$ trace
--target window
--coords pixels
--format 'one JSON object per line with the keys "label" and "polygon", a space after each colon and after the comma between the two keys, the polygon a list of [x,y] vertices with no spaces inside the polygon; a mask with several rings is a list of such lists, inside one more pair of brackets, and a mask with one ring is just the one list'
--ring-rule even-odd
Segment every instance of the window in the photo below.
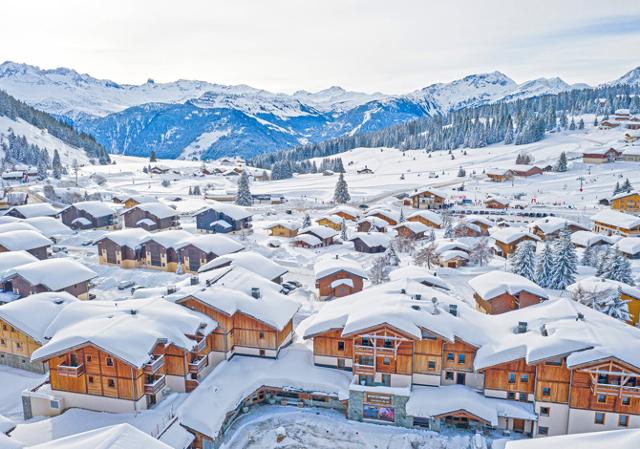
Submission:
{"label": "window", "polygon": [[541,407],[540,410],[540,415],[543,416],[549,416],[550,414],[550,408],[548,407]]}
{"label": "window", "polygon": [[92,356],[91,355],[87,355],[86,357],[86,361],[87,363],[91,363],[92,359]]}
{"label": "window", "polygon": [[105,361],[106,365],[107,366],[112,367],[114,366],[113,359],[110,357],[106,357]]}
{"label": "window", "polygon": [[529,377],[527,374],[521,374],[520,379],[520,381],[524,383],[528,383]]}
{"label": "window", "polygon": [[387,374],[383,374],[382,377],[382,381],[383,385],[388,386],[390,386],[391,382],[391,375]]}
{"label": "window", "polygon": [[618,424],[621,427],[628,427],[629,423],[629,416],[627,415],[619,415]]}
{"label": "window", "polygon": [[345,342],[343,341],[338,341],[338,343],[337,347],[338,351],[344,351],[345,347]]}
{"label": "window", "polygon": [[464,364],[465,362],[465,354],[458,354],[458,364]]}
{"label": "window", "polygon": [[6,346],[6,340],[4,339],[0,339],[0,345]]}
{"label": "window", "polygon": [[455,360],[454,353],[448,353],[447,356],[447,360],[449,361],[453,361]]}
{"label": "window", "polygon": [[59,400],[54,400],[50,401],[50,408],[53,409],[58,409],[60,408],[60,404]]}
{"label": "window", "polygon": [[264,349],[260,349],[259,352],[259,356],[261,357],[265,357],[266,355],[266,353]]}
{"label": "window", "polygon": [[515,393],[513,392],[507,392],[507,399],[514,400],[515,400]]}
{"label": "window", "polygon": [[445,379],[448,380],[453,380],[454,377],[453,372],[448,371],[446,372],[445,373]]}
{"label": "window", "polygon": [[607,400],[606,395],[602,394],[598,394],[597,398],[597,402],[600,403],[606,403]]}
{"label": "window", "polygon": [[371,343],[369,337],[362,337],[362,345],[365,346],[371,346]]}
{"label": "window", "polygon": [[17,350],[21,350],[22,348],[22,343],[18,342],[16,342],[16,348]]}
{"label": "window", "polygon": [[264,333],[265,332],[261,331],[259,333],[259,339],[264,339]]}
{"label": "window", "polygon": [[385,338],[384,341],[384,347],[387,348],[391,348],[392,346],[392,340],[389,338]]}
{"label": "window", "polygon": [[386,357],[384,357],[383,360],[383,364],[386,365],[390,365],[390,358]]}
{"label": "window", "polygon": [[601,412],[596,412],[595,415],[594,422],[595,424],[604,425],[605,421],[605,414]]}
{"label": "window", "polygon": [[597,383],[602,384],[608,384],[608,376],[604,374],[599,374],[598,377]]}
{"label": "window", "polygon": [[543,396],[550,396],[551,392],[551,389],[548,387],[544,387],[542,392]]}
{"label": "window", "polygon": [[94,383],[94,377],[92,376],[88,376],[88,382],[90,383]]}
{"label": "window", "polygon": [[108,384],[107,384],[109,388],[115,388],[115,379],[108,379]]}
{"label": "window", "polygon": [[465,373],[457,373],[457,375],[456,384],[461,385],[465,385],[466,381],[466,377]]}
{"label": "window", "polygon": [[627,396],[623,396],[625,397],[622,397],[622,405],[625,406],[629,406],[631,401],[630,400],[631,398]]}
{"label": "window", "polygon": [[509,373],[508,376],[508,383],[511,384],[515,384],[516,382],[516,374],[514,373]]}
{"label": "window", "polygon": [[429,370],[433,370],[436,369],[436,365],[435,361],[431,360],[429,360],[428,363],[428,368]]}
{"label": "window", "polygon": [[346,368],[345,367],[345,360],[340,358],[338,359],[337,360],[337,368],[342,369]]}
{"label": "window", "polygon": [[548,435],[548,427],[539,426],[538,429],[538,434],[541,435]]}

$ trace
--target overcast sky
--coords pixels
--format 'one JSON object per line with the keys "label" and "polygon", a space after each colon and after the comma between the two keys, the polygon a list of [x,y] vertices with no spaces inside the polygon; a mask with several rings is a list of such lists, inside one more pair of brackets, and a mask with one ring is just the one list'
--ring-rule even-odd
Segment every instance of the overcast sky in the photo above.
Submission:
{"label": "overcast sky", "polygon": [[403,93],[437,82],[446,82],[469,74],[498,70],[520,82],[533,78],[559,76],[569,83],[584,82],[595,84],[612,80],[640,64],[640,0],[497,1],[360,0],[152,0],[6,0],[2,2],[2,18],[0,26],[0,59],[37,65],[44,68],[66,67],[122,83],[144,83],[149,77],[160,83],[177,79],[197,79],[224,84],[246,84],[273,91],[292,92],[298,89],[317,90],[334,85],[367,92]]}

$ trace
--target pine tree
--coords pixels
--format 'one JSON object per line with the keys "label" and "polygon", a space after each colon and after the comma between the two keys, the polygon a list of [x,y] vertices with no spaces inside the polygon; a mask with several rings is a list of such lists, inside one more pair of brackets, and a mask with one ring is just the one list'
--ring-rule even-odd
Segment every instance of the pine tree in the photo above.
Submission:
{"label": "pine tree", "polygon": [[237,195],[235,203],[241,206],[250,206],[253,202],[253,198],[250,191],[248,175],[247,175],[246,171],[243,171],[238,182]]}
{"label": "pine tree", "polygon": [[157,159],[155,150],[152,150],[150,151],[149,162],[157,162]]}
{"label": "pine tree", "polygon": [[311,219],[309,214],[307,213],[306,212],[303,219],[302,228],[307,228],[311,226]]}
{"label": "pine tree", "polygon": [[621,299],[621,289],[611,289],[611,290],[600,295],[597,304],[597,309],[603,313],[613,318],[626,322],[630,321],[631,317],[629,311],[628,305],[629,301]]}
{"label": "pine tree", "polygon": [[567,159],[565,151],[561,152],[561,153],[555,168],[555,171],[560,172],[566,172],[567,170]]}
{"label": "pine tree", "polygon": [[569,129],[570,130],[574,130],[576,129],[576,125],[573,117],[572,117],[570,122]]}
{"label": "pine tree", "polygon": [[55,149],[52,164],[53,177],[56,179],[61,179],[62,173],[63,175],[63,165],[62,167],[60,156],[57,149]]}
{"label": "pine tree", "polygon": [[341,238],[343,242],[346,242],[348,239],[348,232],[346,222],[344,218],[343,217],[341,224]]}
{"label": "pine tree", "polygon": [[405,222],[405,218],[403,208],[401,208],[398,222],[401,223]]}
{"label": "pine tree", "polygon": [[511,116],[509,116],[505,125],[505,128],[503,142],[506,145],[512,144],[514,141],[514,133],[513,124],[511,118]]}
{"label": "pine tree", "polygon": [[351,199],[350,195],[348,191],[348,186],[344,178],[344,174],[340,172],[340,175],[335,187],[334,197],[334,201],[339,204],[344,204],[350,201]]}
{"label": "pine tree", "polygon": [[583,253],[583,255],[580,262],[580,265],[587,266],[593,266],[594,263],[595,247],[596,246],[592,245],[587,247],[586,248]]}
{"label": "pine tree", "polygon": [[369,280],[375,285],[380,284],[389,280],[389,279],[387,266],[384,255],[375,259],[373,264],[369,272]]}
{"label": "pine tree", "polygon": [[616,182],[616,186],[615,184],[613,195],[617,195],[617,194],[621,193],[621,188],[619,182]]}
{"label": "pine tree", "polygon": [[541,286],[546,288],[550,285],[552,272],[554,264],[554,259],[553,250],[550,244],[547,242],[544,246],[542,251],[537,261],[535,275],[537,283]]}
{"label": "pine tree", "polygon": [[596,261],[595,267],[596,269],[596,276],[600,277],[608,267],[611,262],[611,260],[615,255],[616,250],[611,247],[607,247],[606,251],[602,251],[600,257]]}
{"label": "pine tree", "polygon": [[395,267],[399,266],[400,262],[400,259],[397,253],[393,244],[391,244],[388,248],[384,254],[384,257],[386,262],[388,266]]}
{"label": "pine tree", "polygon": [[460,165],[457,175],[457,177],[462,177],[462,178],[466,176],[466,171]]}
{"label": "pine tree", "polygon": [[624,193],[623,192],[627,193],[631,192],[631,191],[633,188],[628,178],[627,177],[620,188],[620,193]]}
{"label": "pine tree", "polygon": [[528,241],[524,241],[517,245],[516,249],[511,257],[511,262],[512,272],[535,282],[536,277],[535,272],[536,265],[535,250],[535,243]]}
{"label": "pine tree", "polygon": [[579,122],[578,123],[578,128],[579,130],[583,130],[585,126],[585,124],[583,118],[580,118]]}
{"label": "pine tree", "polygon": [[45,160],[43,159],[39,159],[37,163],[37,176],[39,180],[42,180],[47,179],[48,175],[47,174],[47,168],[48,168]]}
{"label": "pine tree", "polygon": [[553,259],[554,263],[548,288],[560,290],[564,289],[575,282],[575,276],[577,273],[577,257],[574,245],[571,243],[568,232],[563,231],[554,245],[554,254]]}
{"label": "pine tree", "polygon": [[635,284],[632,274],[631,266],[627,258],[619,250],[613,250],[607,258],[607,263],[603,265],[603,269],[601,276],[605,278],[625,283],[631,285]]}

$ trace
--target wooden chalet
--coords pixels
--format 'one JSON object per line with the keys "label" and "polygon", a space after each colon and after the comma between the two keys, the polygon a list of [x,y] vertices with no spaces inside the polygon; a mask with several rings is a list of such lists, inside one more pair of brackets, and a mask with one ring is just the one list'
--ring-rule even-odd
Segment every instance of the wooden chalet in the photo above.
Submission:
{"label": "wooden chalet", "polygon": [[512,170],[508,169],[502,169],[496,168],[494,169],[488,169],[485,173],[489,180],[495,182],[504,182],[513,178],[514,174]]}
{"label": "wooden chalet", "polygon": [[446,203],[447,195],[443,192],[436,189],[428,188],[423,188],[415,191],[409,195],[413,207],[417,209],[441,209],[445,207]]}
{"label": "wooden chalet", "polygon": [[391,243],[390,237],[383,233],[377,232],[371,233],[359,232],[349,239],[354,243],[354,250],[363,253],[382,253],[387,250]]}
{"label": "wooden chalet", "polygon": [[493,196],[488,198],[484,201],[484,206],[488,209],[507,209],[510,203],[508,199],[500,197]]}
{"label": "wooden chalet", "polygon": [[420,210],[422,211],[417,211],[409,215],[406,220],[408,222],[415,222],[420,223],[428,227],[433,228],[440,229],[443,223],[441,215],[435,212],[427,210]]}
{"label": "wooden chalet", "polygon": [[139,204],[123,212],[124,221],[125,227],[130,228],[139,227],[148,231],[154,231],[176,229],[180,226],[178,213],[172,208],[162,203],[154,202]]}
{"label": "wooden chalet", "polygon": [[632,191],[628,192],[624,192],[613,196],[610,200],[610,208],[622,212],[626,212],[634,214],[640,213],[640,193],[636,191]]}
{"label": "wooden chalet", "polygon": [[474,291],[474,298],[476,301],[478,309],[486,313],[493,315],[504,313],[512,310],[519,309],[533,305],[549,299],[544,289],[528,279],[513,273],[498,271],[492,271],[475,277],[469,281],[469,284]]}
{"label": "wooden chalet", "polygon": [[67,226],[73,229],[114,229],[117,224],[116,220],[117,216],[114,210],[106,203],[99,201],[83,201],[71,205],[67,207],[60,212],[61,221]]}
{"label": "wooden chalet", "polygon": [[130,228],[108,233],[96,241],[98,251],[99,263],[102,264],[116,265],[122,268],[136,268],[141,265],[142,255],[142,241],[150,236],[150,233],[141,228]]}
{"label": "wooden chalet", "polygon": [[182,271],[194,273],[198,271],[201,267],[215,258],[240,251],[244,249],[243,245],[228,237],[221,235],[203,235],[196,236],[186,239],[174,246],[180,258],[182,265]]}
{"label": "wooden chalet", "polygon": [[129,209],[140,204],[150,202],[158,202],[157,198],[151,196],[141,195],[115,195],[113,198],[113,202],[116,204],[122,204],[125,209]]}
{"label": "wooden chalet", "polygon": [[399,213],[387,209],[379,208],[375,208],[370,210],[365,214],[365,218],[374,217],[383,220],[389,224],[389,225],[394,226],[398,224],[400,218]]}
{"label": "wooden chalet", "polygon": [[316,220],[317,225],[325,226],[337,231],[340,231],[342,227],[342,222],[344,219],[336,215],[329,215],[320,218]]}
{"label": "wooden chalet", "polygon": [[315,285],[318,290],[319,298],[340,297],[346,296],[363,290],[363,283],[367,276],[361,265],[353,261],[337,258],[335,259],[326,259],[318,261],[314,266]]}
{"label": "wooden chalet", "polygon": [[251,224],[252,214],[243,208],[238,206],[220,203],[213,206],[208,206],[195,213],[196,225],[198,231],[208,233],[228,233],[251,229]]}
{"label": "wooden chalet", "polygon": [[339,205],[329,211],[328,210],[328,215],[335,215],[346,220],[356,222],[360,216],[360,212],[357,208],[345,205]]}
{"label": "wooden chalet", "polygon": [[412,240],[418,240],[422,239],[426,237],[425,233],[432,229],[432,228],[420,222],[416,221],[406,221],[401,223],[395,227],[398,236],[404,238]]}
{"label": "wooden chalet", "polygon": [[178,269],[179,256],[177,247],[185,241],[193,237],[193,234],[182,230],[168,230],[151,234],[140,241],[141,248],[139,253],[141,266],[148,268],[171,272],[176,272]]}
{"label": "wooden chalet", "polygon": [[14,206],[8,209],[3,215],[24,219],[39,217],[57,217],[60,211],[47,203],[35,203],[31,204],[27,204],[18,206]]}
{"label": "wooden chalet", "polygon": [[270,231],[271,236],[292,238],[296,236],[301,226],[301,223],[293,221],[280,221],[273,223],[266,228]]}
{"label": "wooden chalet", "polygon": [[382,233],[386,232],[387,227],[390,226],[389,222],[376,216],[372,216],[368,217],[365,217],[357,222],[356,228],[358,232],[364,233],[371,232],[378,232]]}
{"label": "wooden chalet", "polygon": [[0,233],[0,253],[18,251],[26,251],[41,260],[47,259],[53,242],[35,230],[20,229]]}
{"label": "wooden chalet", "polygon": [[535,165],[522,165],[518,164],[511,167],[510,169],[514,176],[521,177],[528,177],[536,175],[541,175],[544,171],[543,169]]}
{"label": "wooden chalet", "polygon": [[540,240],[538,236],[527,231],[527,230],[511,227],[504,227],[498,229],[492,233],[490,235],[494,242],[496,254],[502,257],[507,257],[513,253],[519,244],[525,241],[529,241],[536,242]]}
{"label": "wooden chalet", "polygon": [[583,162],[587,164],[598,164],[615,162],[617,160],[622,156],[621,152],[612,147],[608,148],[597,148],[589,150],[584,151],[582,155]]}
{"label": "wooden chalet", "polygon": [[10,282],[13,292],[21,298],[37,293],[50,292],[66,292],[80,299],[90,299],[90,281],[98,275],[85,266],[71,259],[63,258],[52,259],[40,260],[15,267],[4,278],[5,285]]}
{"label": "wooden chalet", "polygon": [[640,235],[640,218],[636,216],[614,210],[607,210],[605,209],[591,217],[594,232],[601,233],[609,236],[614,235],[620,235],[624,237]]}
{"label": "wooden chalet", "polygon": [[311,226],[306,228],[300,229],[298,237],[305,235],[310,235],[316,238],[321,242],[320,246],[324,247],[334,244],[334,239],[338,234],[334,229],[324,226]]}
{"label": "wooden chalet", "polygon": [[583,226],[576,222],[558,217],[547,217],[535,221],[530,224],[529,227],[530,232],[537,236],[544,241],[552,240],[558,238],[562,232],[574,233],[578,231],[588,231],[587,227]]}

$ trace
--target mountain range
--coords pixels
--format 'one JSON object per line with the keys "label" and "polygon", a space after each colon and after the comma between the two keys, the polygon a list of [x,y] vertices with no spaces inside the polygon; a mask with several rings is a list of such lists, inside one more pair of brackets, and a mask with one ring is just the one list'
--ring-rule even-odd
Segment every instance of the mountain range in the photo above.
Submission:
{"label": "mountain range", "polygon": [[[471,75],[449,83],[439,83],[402,95],[371,94],[348,91],[336,86],[317,92],[298,91],[292,94],[274,93],[244,85],[228,86],[199,81],[183,80],[167,83],[155,83],[152,79],[141,85],[119,84],[109,80],[103,80],[65,68],[46,70],[31,65],[6,62],[0,65],[0,89],[36,108],[57,116],[81,131],[90,134],[111,153],[146,156],[154,149],[158,157],[196,159],[235,155],[246,157],[311,142],[316,142],[345,135],[377,130],[416,118],[445,113],[465,107],[524,98],[590,87],[585,84],[569,84],[559,78],[541,78],[519,84],[500,72]],[[640,84],[640,67],[610,83]]]}

